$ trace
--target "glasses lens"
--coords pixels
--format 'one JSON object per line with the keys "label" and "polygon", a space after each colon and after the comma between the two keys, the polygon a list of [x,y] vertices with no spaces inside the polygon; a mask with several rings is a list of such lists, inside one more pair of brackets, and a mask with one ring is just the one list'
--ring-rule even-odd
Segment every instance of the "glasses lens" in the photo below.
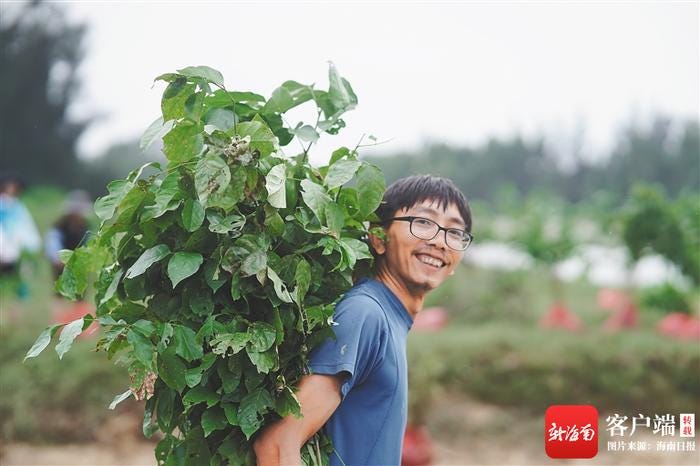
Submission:
{"label": "glasses lens", "polygon": [[446,242],[449,247],[456,250],[464,250],[469,244],[469,239],[465,232],[457,229],[451,229],[446,231]]}
{"label": "glasses lens", "polygon": [[447,238],[447,245],[453,249],[462,251],[467,249],[471,243],[471,239],[466,233],[462,232],[458,235],[452,236],[448,231]]}
{"label": "glasses lens", "polygon": [[437,224],[431,220],[420,218],[415,218],[411,223],[411,233],[418,238],[427,240],[431,239],[435,237],[437,233],[439,228]]}

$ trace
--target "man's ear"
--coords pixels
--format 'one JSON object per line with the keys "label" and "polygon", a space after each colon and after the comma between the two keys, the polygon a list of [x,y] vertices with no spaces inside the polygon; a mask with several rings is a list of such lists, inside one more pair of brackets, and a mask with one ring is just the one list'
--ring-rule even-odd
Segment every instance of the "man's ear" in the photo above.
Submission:
{"label": "man's ear", "polygon": [[377,255],[382,255],[386,252],[385,235],[383,230],[379,229],[379,231],[373,229],[371,230],[375,230],[375,233],[370,232],[368,235],[369,242],[372,248]]}

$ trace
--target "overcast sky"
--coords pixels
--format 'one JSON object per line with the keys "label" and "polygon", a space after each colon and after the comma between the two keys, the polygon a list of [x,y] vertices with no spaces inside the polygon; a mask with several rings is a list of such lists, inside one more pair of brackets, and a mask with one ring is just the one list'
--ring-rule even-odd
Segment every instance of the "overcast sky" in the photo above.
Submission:
{"label": "overcast sky", "polygon": [[228,89],[255,91],[267,95],[287,78],[327,88],[327,61],[332,60],[352,85],[359,98],[359,107],[347,117],[348,128],[318,147],[312,160],[323,163],[334,145],[354,145],[364,132],[392,141],[373,150],[390,151],[417,148],[423,141],[439,141],[454,144],[479,144],[493,136],[543,134],[566,152],[579,128],[585,130],[584,152],[592,157],[607,150],[620,126],[634,117],[642,121],[659,111],[679,118],[699,118],[699,61],[698,2],[528,2],[524,3],[472,2],[415,3],[401,2],[285,3],[193,2],[99,2],[75,1],[65,4],[72,20],[87,22],[86,55],[80,70],[84,85],[75,113],[101,113],[105,117],[88,130],[79,143],[82,154],[96,155],[113,143],[137,137],[158,115],[162,85],[151,86],[154,76],[190,65],[206,64],[222,71]]}

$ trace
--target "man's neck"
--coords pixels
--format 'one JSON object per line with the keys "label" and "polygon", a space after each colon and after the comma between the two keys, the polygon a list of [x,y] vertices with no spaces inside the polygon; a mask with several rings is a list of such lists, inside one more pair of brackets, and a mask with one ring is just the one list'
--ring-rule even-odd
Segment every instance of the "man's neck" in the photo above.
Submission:
{"label": "man's neck", "polygon": [[381,269],[377,272],[375,278],[390,289],[404,306],[411,318],[414,319],[419,311],[422,310],[427,291],[421,290],[412,290],[408,287],[400,280],[393,276],[385,270]]}

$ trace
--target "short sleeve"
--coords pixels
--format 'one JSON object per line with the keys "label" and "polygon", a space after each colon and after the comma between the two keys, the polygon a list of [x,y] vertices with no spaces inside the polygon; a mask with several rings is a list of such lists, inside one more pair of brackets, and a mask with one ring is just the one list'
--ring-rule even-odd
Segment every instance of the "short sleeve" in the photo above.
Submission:
{"label": "short sleeve", "polygon": [[343,399],[353,387],[360,384],[364,381],[381,358],[386,347],[387,323],[382,309],[374,299],[366,295],[358,294],[344,298],[336,307],[333,318],[337,325],[332,327],[336,335],[336,340],[329,338],[319,345],[310,355],[310,367],[313,373],[317,374],[334,375],[344,372],[348,375],[340,388]]}

